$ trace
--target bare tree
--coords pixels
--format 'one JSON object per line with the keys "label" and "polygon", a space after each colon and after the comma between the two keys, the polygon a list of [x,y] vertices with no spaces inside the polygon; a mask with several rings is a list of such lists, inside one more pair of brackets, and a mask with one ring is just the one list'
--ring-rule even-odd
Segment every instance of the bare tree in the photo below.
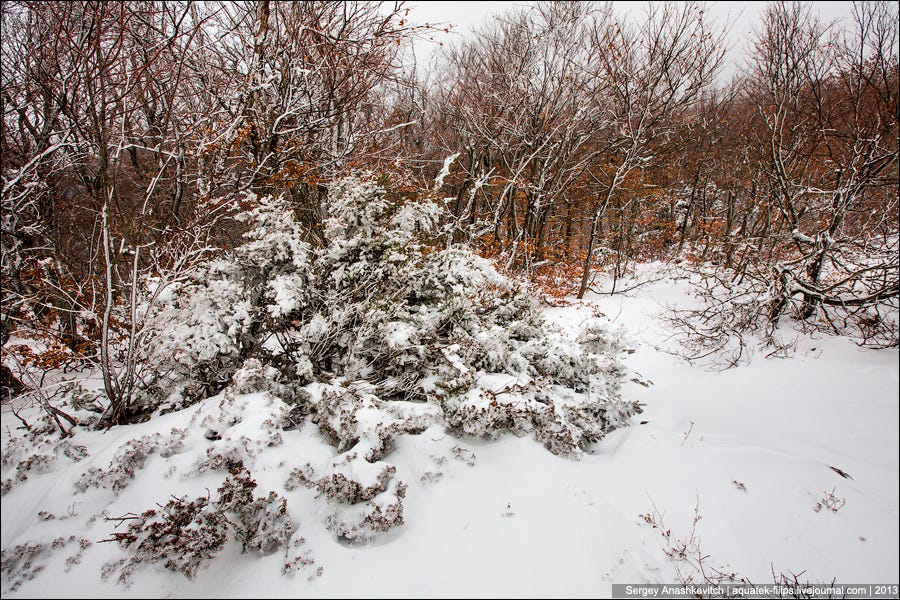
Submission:
{"label": "bare tree", "polygon": [[[183,60],[203,22],[191,21],[188,3],[25,2],[4,4],[4,26],[16,24],[23,35],[4,37],[4,107],[4,169],[3,204],[17,215],[4,224],[4,240],[40,233],[42,243],[4,244],[4,269],[19,283],[26,272],[19,247],[44,252],[37,264],[46,265],[40,281],[55,312],[61,337],[79,358],[91,361],[90,342],[99,341],[99,361],[113,422],[124,420],[123,409],[131,403],[139,323],[137,312],[139,290],[173,239],[184,238],[187,188],[187,154],[192,133],[190,116],[182,111]],[[3,288],[19,300],[15,307],[29,302],[21,286]],[[78,320],[86,332],[85,339],[78,335]],[[31,304],[47,304],[39,297]]]}
{"label": "bare tree", "polygon": [[[604,113],[612,116],[614,125],[611,129],[601,128],[609,137],[600,141],[604,149],[602,161],[598,161],[590,173],[599,190],[594,206],[578,295],[582,299],[590,284],[593,261],[602,222],[630,175],[651,165],[661,146],[679,125],[678,120],[712,81],[721,64],[724,53],[721,33],[714,35],[704,17],[702,4],[690,2],[650,4],[646,17],[637,27],[619,22],[611,11],[606,11],[594,27],[591,38],[592,69],[595,77],[604,83],[606,94],[594,94],[608,105]],[[630,200],[620,203],[614,251],[617,258],[616,273],[619,273],[627,232],[629,211],[640,196],[633,196]]]}
{"label": "bare tree", "polygon": [[214,84],[208,90],[198,90],[205,100],[201,110],[208,116],[207,135],[200,152],[205,188],[221,197],[242,189],[262,193],[290,192],[304,221],[313,229],[321,220],[320,207],[326,179],[336,171],[352,165],[358,150],[367,148],[369,139],[380,127],[379,119],[371,119],[376,89],[400,71],[400,49],[423,28],[409,23],[404,3],[340,2],[259,2],[219,3],[206,8],[214,24],[192,62],[197,80]]}
{"label": "bare tree", "polygon": [[528,271],[545,259],[555,234],[551,220],[581,181],[597,150],[590,148],[594,124],[601,120],[597,106],[588,100],[594,89],[584,65],[588,59],[588,38],[590,23],[598,8],[591,3],[544,3],[504,16],[479,33],[473,41],[454,47],[447,56],[448,68],[437,102],[444,154],[461,153],[456,165],[463,170],[462,181],[456,184],[456,199],[451,211],[464,223],[471,225],[481,221],[508,252],[506,263]]}
{"label": "bare tree", "polygon": [[897,310],[900,305],[900,260],[898,256],[898,92],[897,11],[893,3],[855,3],[851,25],[843,29],[819,21],[805,4],[777,3],[770,5],[757,38],[751,68],[740,84],[742,91],[730,105],[730,119],[740,119],[730,136],[714,144],[725,150],[713,185],[728,192],[720,239],[708,241],[725,255],[720,265],[698,264],[703,308],[672,314],[673,321],[684,334],[689,358],[715,357],[729,367],[742,359],[757,333],[769,354],[789,352],[792,344],[776,331],[782,318],[792,316],[804,327],[851,336],[864,345],[880,348],[898,344]]}
{"label": "bare tree", "polygon": [[897,69],[897,12],[893,3],[855,3],[852,33],[837,34],[813,17],[804,5],[781,3],[770,6],[756,49],[753,95],[763,125],[765,154],[762,167],[781,218],[780,227],[788,242],[770,265],[774,292],[770,318],[776,323],[797,295],[802,299],[795,312],[804,321],[820,316],[826,327],[843,332],[855,316],[855,326],[883,330],[886,309],[896,308],[900,289],[898,284],[897,223],[898,110]]}

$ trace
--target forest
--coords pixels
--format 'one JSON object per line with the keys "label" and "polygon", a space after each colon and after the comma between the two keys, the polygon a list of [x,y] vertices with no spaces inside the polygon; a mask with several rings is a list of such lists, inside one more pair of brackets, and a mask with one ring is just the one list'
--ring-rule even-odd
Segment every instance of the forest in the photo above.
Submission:
{"label": "forest", "polygon": [[[323,525],[344,544],[369,544],[402,523],[406,485],[383,458],[422,432],[436,429],[479,439],[530,435],[553,455],[588,455],[607,434],[636,423],[644,405],[621,391],[629,381],[652,385],[622,362],[629,345],[598,307],[574,334],[543,314],[659,283],[662,264],[691,280],[694,303],[664,315],[681,360],[737,370],[755,355],[789,357],[798,352],[798,336],[841,340],[895,357],[900,340],[900,226],[898,8],[893,1],[856,2],[848,19],[829,23],[808,3],[771,1],[747,38],[747,59],[726,79],[727,25],[713,20],[702,2],[653,2],[627,15],[613,2],[537,2],[493,16],[469,35],[452,37],[450,23],[422,23],[409,3],[349,1],[10,1],[2,3],[2,155],[2,394],[4,425],[25,433],[4,434],[3,494],[13,496],[31,473],[83,460],[106,431],[125,442],[107,467],[89,469],[74,483],[77,493],[121,492],[149,460],[168,461],[211,443],[187,471],[207,486],[207,495],[161,497],[102,518],[118,527],[109,539],[130,557],[103,568],[126,583],[142,560],[193,578],[204,562],[233,539],[262,555],[295,546],[293,511],[265,480],[262,457],[292,434],[312,436],[331,451],[330,464],[296,461],[283,489],[319,494],[332,508]],[[4,595],[35,576],[26,566],[52,546],[13,546],[4,533]],[[417,62],[413,48],[424,40],[440,43],[427,65]],[[286,562],[285,572],[313,565],[301,552]],[[158,422],[157,433],[129,439],[131,428]],[[468,450],[456,445],[446,454],[465,464]],[[191,419],[168,433],[171,412]]]}

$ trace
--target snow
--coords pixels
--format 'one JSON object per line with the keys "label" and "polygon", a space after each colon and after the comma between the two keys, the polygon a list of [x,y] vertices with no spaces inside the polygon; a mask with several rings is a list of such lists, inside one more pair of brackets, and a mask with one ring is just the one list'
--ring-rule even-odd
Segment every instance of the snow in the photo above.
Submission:
{"label": "snow", "polygon": [[[629,344],[625,362],[631,372],[622,397],[645,405],[629,426],[610,432],[578,461],[553,455],[532,438],[507,435],[491,441],[450,435],[430,412],[423,432],[398,435],[383,459],[370,463],[324,444],[320,429],[310,424],[281,431],[275,424],[290,408],[269,392],[223,394],[143,423],[104,432],[80,431],[71,443],[86,446],[89,456],[79,461],[61,455],[2,496],[2,546],[5,552],[17,545],[72,535],[92,541],[76,564],[65,564],[77,547],[73,542],[41,559],[45,568],[12,592],[10,574],[3,573],[3,597],[59,596],[83,597],[182,596],[212,597],[605,596],[613,583],[676,582],[675,565],[665,554],[666,539],[641,517],[659,510],[674,541],[689,536],[695,505],[702,517],[695,529],[708,564],[729,569],[758,583],[771,583],[773,573],[802,573],[801,581],[896,582],[900,571],[900,414],[897,401],[900,379],[897,350],[863,350],[845,338],[801,335],[791,359],[752,358],[751,364],[722,372],[689,365],[671,353],[675,347],[659,316],[663,305],[691,303],[682,284],[668,277],[639,287],[626,295],[602,296],[545,311],[549,319],[573,336],[601,312],[625,330]],[[238,453],[253,470],[260,495],[274,490],[286,498],[297,532],[306,540],[293,551],[309,560],[292,576],[281,574],[286,554],[243,554],[233,541],[191,580],[155,565],[141,565],[127,587],[99,575],[104,564],[123,556],[117,543],[97,543],[118,529],[100,515],[119,516],[165,503],[171,495],[204,495],[220,486],[223,474],[201,468],[209,450]],[[302,486],[285,489],[290,470],[308,463],[318,476],[343,474],[367,482],[378,505],[388,512],[404,482],[403,523],[362,546],[343,543],[328,526],[329,518],[347,519],[368,505],[324,501],[319,489]],[[78,495],[73,485],[91,468],[106,469],[126,442],[157,434],[158,446],[122,490],[92,487]],[[412,403],[369,401],[356,411],[360,436],[420,414]],[[5,404],[2,412],[3,480],[15,475],[7,465],[7,452],[20,453],[9,437],[20,423]],[[518,381],[511,376],[489,375],[478,381],[480,387],[512,402]],[[814,509],[828,492],[847,502],[836,512]],[[411,333],[397,327],[389,339],[398,342]],[[656,267],[640,272],[645,278],[662,272]],[[188,432],[174,445],[172,436],[182,429]]]}
{"label": "snow", "polygon": [[450,174],[450,168],[453,162],[459,157],[461,153],[457,152],[445,158],[441,169],[434,181],[434,191],[438,191],[442,187],[444,179]]}
{"label": "snow", "polygon": [[287,315],[302,305],[302,300],[297,297],[296,290],[303,289],[303,282],[301,277],[296,274],[283,274],[277,276],[270,282],[269,287],[270,297],[274,298],[274,304],[270,306],[270,314],[274,317],[279,317]]}

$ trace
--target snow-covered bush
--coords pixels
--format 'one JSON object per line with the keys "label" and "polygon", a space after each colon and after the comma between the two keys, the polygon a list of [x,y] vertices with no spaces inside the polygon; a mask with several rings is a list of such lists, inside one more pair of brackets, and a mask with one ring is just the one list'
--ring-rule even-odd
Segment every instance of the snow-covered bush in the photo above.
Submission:
{"label": "snow-covered bush", "polygon": [[[155,364],[168,369],[168,373],[160,372],[160,376],[168,375],[178,383],[199,386],[195,393],[211,394],[217,391],[221,383],[226,382],[239,362],[244,340],[253,326],[252,307],[247,298],[247,288],[241,280],[242,274],[239,268],[223,260],[209,263],[206,268],[196,273],[192,281],[174,295],[174,301],[162,309],[156,320],[163,330],[151,358],[151,366]],[[165,384],[161,376],[156,383]]]}
{"label": "snow-covered bush", "polygon": [[158,454],[164,458],[178,453],[181,449],[183,440],[187,434],[186,430],[173,428],[169,434],[165,435],[157,433],[130,440],[123,445],[117,452],[106,469],[94,467],[85,472],[79,480],[75,482],[75,488],[77,492],[84,492],[93,487],[109,488],[117,494],[124,490],[134,478],[137,471],[141,470],[151,455]]}
{"label": "snow-covered bush", "polygon": [[395,439],[402,434],[414,434],[423,431],[430,425],[440,420],[441,410],[433,404],[383,400],[373,393],[375,387],[364,382],[356,382],[355,385],[347,386],[337,383],[328,385],[314,384],[309,386],[310,393],[309,400],[314,416],[314,421],[322,432],[328,436],[339,451],[346,451],[353,448],[369,461],[377,461],[387,453]]}
{"label": "snow-covered bush", "polygon": [[58,537],[49,542],[34,542],[18,545],[8,549],[4,548],[0,554],[0,569],[5,579],[3,593],[16,591],[24,583],[31,580],[43,570],[46,562],[55,553],[72,544],[76,544],[76,550],[65,559],[66,571],[80,562],[83,552],[91,546],[92,542],[84,538],[71,537]]}
{"label": "snow-covered bush", "polygon": [[248,195],[245,201],[254,207],[238,217],[248,224],[245,243],[230,255],[210,261],[197,271],[190,280],[173,291],[148,325],[154,331],[154,348],[148,362],[153,375],[151,387],[158,397],[167,398],[174,408],[214,394],[223,388],[246,359],[266,351],[261,345],[284,328],[286,314],[306,293],[305,277],[309,272],[309,245],[303,241],[300,229],[284,199]]}
{"label": "snow-covered bush", "polygon": [[[453,433],[493,439],[505,433],[531,435],[553,453],[575,457],[610,430],[626,424],[639,407],[620,398],[621,369],[619,338],[601,320],[588,321],[575,336],[544,320],[526,283],[498,272],[491,262],[463,248],[440,246],[440,208],[431,201],[405,198],[370,181],[351,178],[333,183],[323,226],[325,242],[315,250],[307,244],[285,200],[248,197],[246,242],[229,255],[207,264],[190,284],[178,288],[154,324],[159,341],[152,386],[173,408],[218,392],[195,412],[191,422],[206,438],[187,475],[255,467],[267,448],[284,444],[282,432],[310,421],[333,448],[327,458],[298,457],[285,489],[310,488],[326,504],[325,525],[342,541],[362,544],[403,523],[403,502],[407,487],[387,461],[397,438],[443,425]],[[98,473],[87,473],[84,485],[127,485],[131,470],[110,483]],[[198,519],[208,511],[201,500],[170,506],[175,511],[196,510]],[[189,575],[197,567],[194,561],[173,567]],[[209,548],[216,549],[222,535],[209,533]],[[245,546],[268,547],[270,542],[245,541]]]}
{"label": "snow-covered bush", "polygon": [[4,495],[11,491],[16,485],[27,480],[30,475],[49,472],[57,468],[57,462],[61,460],[72,463],[81,461],[88,456],[87,448],[79,444],[74,444],[68,437],[61,440],[47,435],[48,427],[43,428],[33,427],[22,436],[11,438],[2,450],[2,485],[0,485],[0,495]]}
{"label": "snow-covered bush", "polygon": [[[296,406],[298,415],[309,413],[342,452],[362,443],[361,455],[377,461],[395,436],[420,431],[441,418],[462,433],[491,438],[506,430],[519,435],[532,433],[553,452],[573,456],[612,428],[624,425],[637,408],[618,396],[622,376],[617,339],[602,322],[591,322],[576,340],[540,317],[525,283],[498,272],[490,262],[461,247],[437,248],[440,209],[434,202],[408,199],[384,190],[372,181],[348,178],[332,185],[324,231],[327,242],[315,251],[303,241],[300,228],[283,199],[247,198],[254,208],[244,216],[249,225],[246,241],[227,258],[210,263],[194,284],[182,287],[159,317],[160,336],[157,386],[172,391],[201,390],[218,391],[249,358],[257,371],[269,369],[263,380],[280,382],[275,395]],[[432,408],[414,418],[389,417],[396,403],[423,402]],[[515,392],[483,385],[497,375],[516,381]],[[262,380],[250,386],[261,390]]]}
{"label": "snow-covered bush", "polygon": [[[403,525],[408,472],[390,463],[398,439],[432,430],[491,439],[507,434],[531,436],[555,454],[576,457],[611,429],[626,424],[639,407],[619,398],[623,373],[618,336],[602,321],[590,320],[573,334],[544,319],[526,283],[499,272],[491,262],[461,247],[441,246],[440,211],[435,203],[387,192],[368,180],[348,179],[333,184],[320,247],[311,247],[284,199],[247,197],[245,244],[206,262],[159,297],[144,330],[152,350],[136,371],[143,414],[187,409],[161,418],[179,425],[159,428],[147,423],[101,460],[67,438],[53,443],[32,432],[3,449],[3,493],[8,493],[31,474],[52,470],[61,459],[86,462],[73,487],[86,501],[100,499],[117,508],[102,514],[117,525],[112,537],[125,553],[105,566],[102,574],[127,582],[137,567],[152,563],[191,577],[230,542],[259,555],[285,550],[284,573],[292,573],[315,563],[294,533],[288,502],[301,497],[318,504],[325,527],[342,543],[365,544]],[[135,507],[134,479],[163,471],[166,491]],[[95,394],[71,392],[68,396],[73,413],[96,422]],[[271,486],[275,472],[288,494],[253,495],[257,477]],[[5,562],[43,555],[37,546],[18,548]],[[474,453],[454,444],[448,451],[465,464],[475,465]],[[198,479],[225,481],[216,491],[198,494]],[[411,475],[434,484],[444,473],[428,471]],[[50,431],[49,416],[25,429]],[[185,497],[181,483],[196,491]],[[430,457],[436,466],[448,457]]]}
{"label": "snow-covered bush", "polygon": [[395,477],[396,467],[382,461],[368,459],[354,450],[337,456],[325,468],[325,472],[319,475],[310,464],[293,471],[291,477],[285,485],[289,489],[294,489],[299,483],[315,490],[328,501],[328,510],[325,521],[327,527],[341,540],[352,543],[362,543],[369,542],[380,534],[403,524],[403,502],[406,492],[407,485]]}
{"label": "snow-covered bush", "polygon": [[150,509],[138,515],[109,519],[127,525],[124,531],[115,532],[111,537],[130,553],[127,558],[107,564],[103,570],[106,578],[118,572],[120,581],[127,582],[137,565],[145,562],[160,563],[165,567],[191,578],[204,563],[215,556],[224,547],[230,536],[241,542],[244,553],[251,549],[261,554],[268,554],[288,545],[294,531],[294,524],[287,511],[286,501],[275,492],[270,492],[268,496],[255,498],[252,491],[258,486],[246,469],[240,467],[232,470],[219,489],[215,498],[201,496],[193,499],[174,497],[158,509]]}

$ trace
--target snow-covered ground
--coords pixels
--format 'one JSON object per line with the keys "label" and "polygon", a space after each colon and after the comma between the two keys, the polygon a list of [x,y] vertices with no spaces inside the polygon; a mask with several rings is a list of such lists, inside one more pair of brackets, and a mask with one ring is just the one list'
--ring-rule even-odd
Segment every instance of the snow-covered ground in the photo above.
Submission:
{"label": "snow-covered ground", "polygon": [[[287,492],[283,486],[291,466],[319,459],[324,447],[312,426],[281,432],[282,444],[265,452],[254,473],[261,490],[275,490],[286,497],[303,544],[292,550],[308,561],[292,576],[281,574],[286,555],[245,554],[232,542],[191,580],[155,565],[141,565],[126,586],[100,576],[103,565],[124,555],[116,542],[98,543],[118,529],[115,523],[94,515],[121,516],[164,503],[173,493],[200,496],[220,485],[221,477],[207,472],[186,480],[185,452],[165,458],[156,452],[120,494],[94,487],[76,495],[75,484],[90,467],[105,467],[126,440],[188,426],[205,403],[134,426],[78,434],[73,442],[87,447],[89,456],[81,461],[60,459],[2,496],[2,545],[5,554],[19,545],[75,536],[75,540],[38,555],[33,564],[45,567],[12,591],[17,576],[3,572],[3,597],[70,596],[268,596],[608,596],[611,583],[675,583],[677,564],[664,553],[693,534],[708,567],[722,568],[758,583],[771,583],[773,574],[801,574],[800,581],[897,583],[900,521],[900,434],[898,350],[865,351],[843,338],[802,336],[792,359],[754,358],[750,365],[720,372],[689,365],[666,351],[672,347],[658,317],[662,304],[689,301],[678,283],[664,279],[619,296],[595,296],[586,304],[547,309],[549,318],[572,328],[598,310],[623,327],[634,351],[624,359],[632,373],[622,395],[645,405],[631,426],[609,434],[579,461],[554,456],[531,438],[507,435],[495,441],[451,437],[438,426],[399,438],[388,460],[407,487],[403,524],[366,546],[342,545],[326,527],[326,506],[305,486]],[[4,453],[19,422],[4,405],[1,419]],[[187,449],[201,444],[202,431],[184,438]],[[253,435],[258,419],[237,433]],[[80,538],[94,542],[78,556]],[[647,520],[664,524],[668,539]],[[836,511],[820,503],[831,498]],[[682,577],[694,574],[682,563]]]}

